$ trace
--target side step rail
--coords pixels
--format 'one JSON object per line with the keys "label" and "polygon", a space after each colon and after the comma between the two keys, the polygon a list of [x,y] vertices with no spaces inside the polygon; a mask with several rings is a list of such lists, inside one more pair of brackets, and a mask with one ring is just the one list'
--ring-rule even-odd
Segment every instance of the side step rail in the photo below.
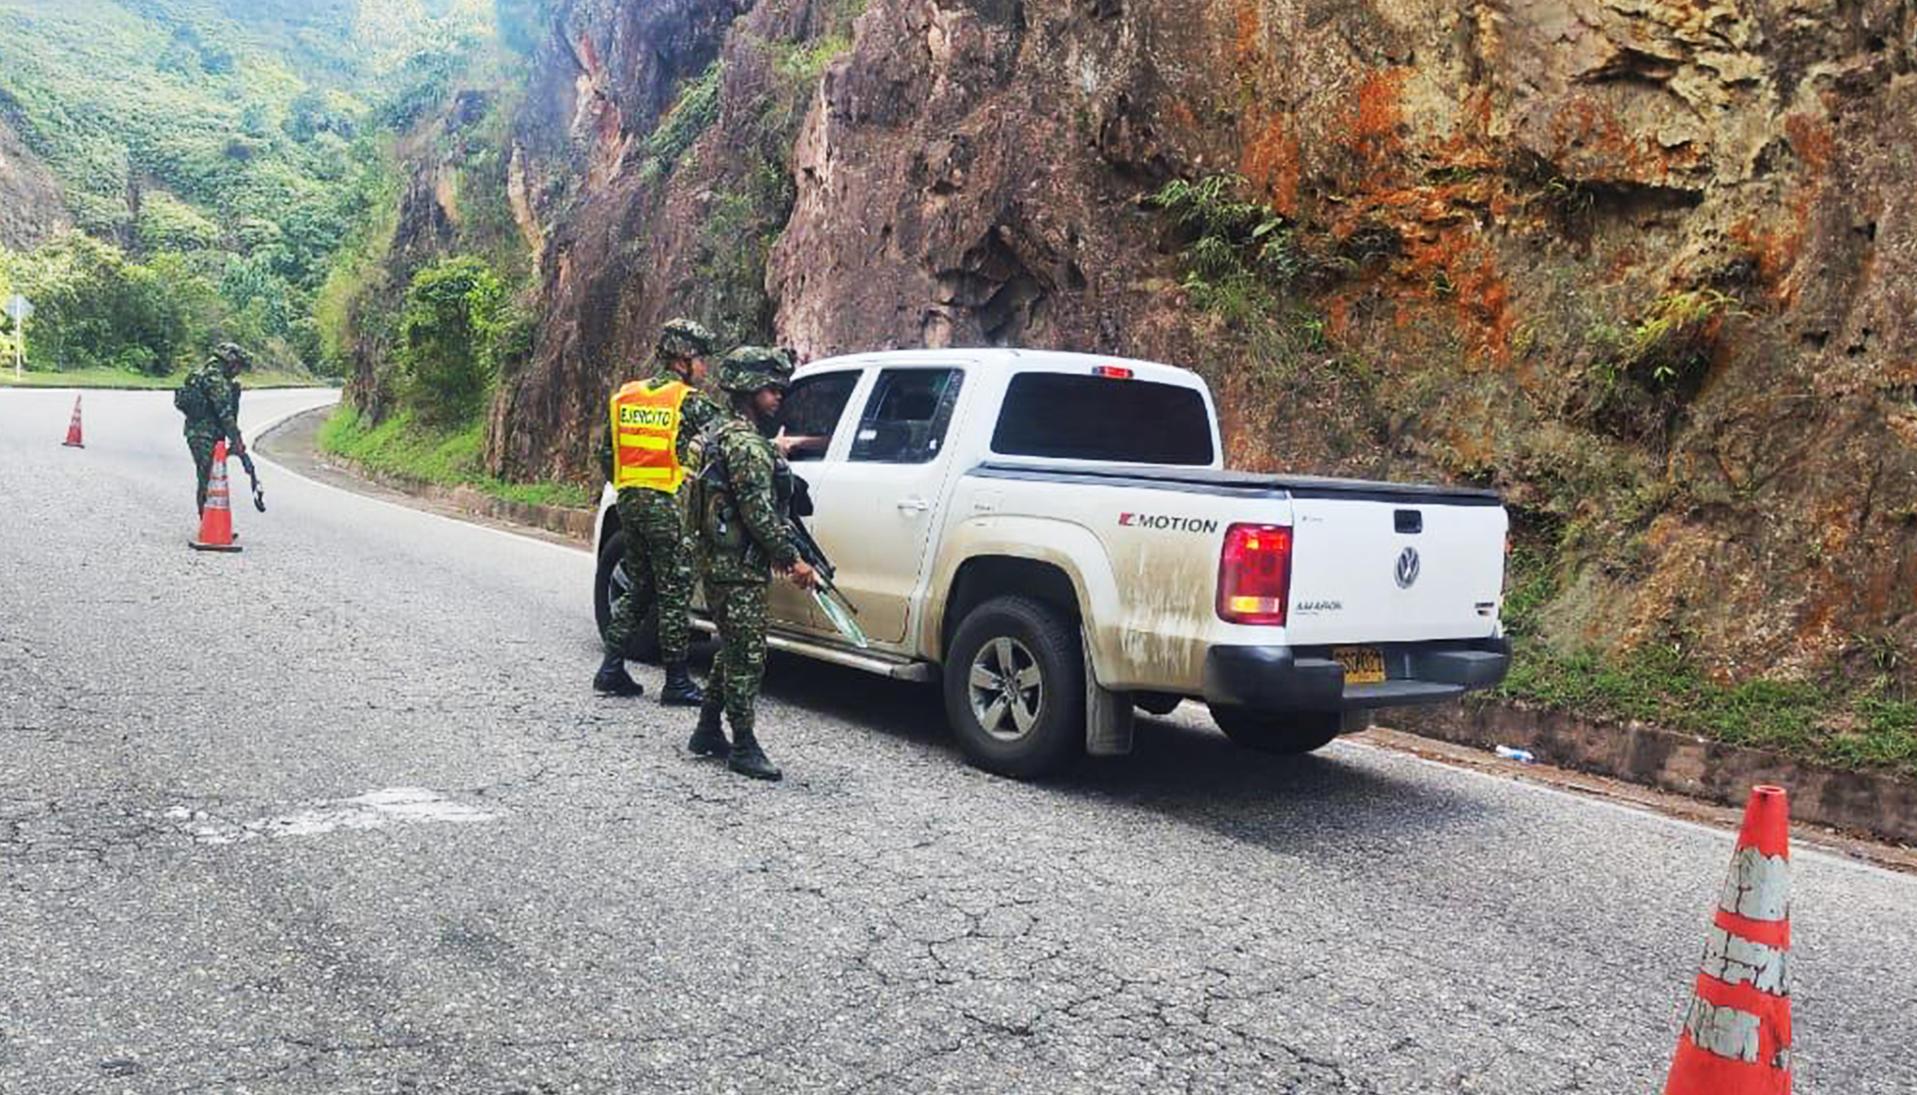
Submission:
{"label": "side step rail", "polygon": [[[936,680],[938,675],[937,667],[930,663],[894,657],[868,651],[853,651],[778,632],[768,632],[766,641],[769,648],[894,679],[924,683]],[[716,633],[716,626],[708,619],[694,615],[691,625],[707,634]]]}

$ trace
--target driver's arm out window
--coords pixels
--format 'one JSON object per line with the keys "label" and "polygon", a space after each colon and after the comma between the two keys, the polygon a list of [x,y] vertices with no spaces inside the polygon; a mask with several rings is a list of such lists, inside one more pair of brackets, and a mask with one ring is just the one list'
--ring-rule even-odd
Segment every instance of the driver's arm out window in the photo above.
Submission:
{"label": "driver's arm out window", "polygon": [[796,446],[789,452],[789,459],[796,462],[823,459],[831,438],[860,376],[859,370],[849,370],[806,377],[795,383],[789,391],[781,408],[780,423],[785,435],[795,438],[817,438],[817,441]]}

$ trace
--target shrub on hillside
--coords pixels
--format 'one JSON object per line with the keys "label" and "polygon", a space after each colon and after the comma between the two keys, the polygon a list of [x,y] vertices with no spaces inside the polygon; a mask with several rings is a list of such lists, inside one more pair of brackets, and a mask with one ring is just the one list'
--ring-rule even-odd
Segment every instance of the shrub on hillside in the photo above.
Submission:
{"label": "shrub on hillside", "polygon": [[442,260],[419,270],[412,279],[401,312],[395,356],[405,401],[422,420],[439,426],[467,422],[479,413],[497,375],[497,362],[506,323],[505,290],[498,276],[484,260],[469,255]]}
{"label": "shrub on hillside", "polygon": [[222,234],[219,226],[189,205],[162,191],[154,191],[143,196],[134,230],[140,251],[147,254],[170,251],[177,252],[214,249],[220,246]]}

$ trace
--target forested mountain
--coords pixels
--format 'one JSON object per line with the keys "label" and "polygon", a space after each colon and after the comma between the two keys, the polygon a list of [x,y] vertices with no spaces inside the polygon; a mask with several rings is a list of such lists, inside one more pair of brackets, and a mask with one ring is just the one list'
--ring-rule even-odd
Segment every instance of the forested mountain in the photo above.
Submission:
{"label": "forested mountain", "polygon": [[341,243],[387,203],[391,135],[440,98],[451,78],[488,58],[495,27],[491,0],[0,0],[0,209],[0,277],[38,304],[32,347],[36,366],[65,368],[110,365],[163,373],[200,354],[209,340],[231,337],[282,367],[325,367],[315,306]]}

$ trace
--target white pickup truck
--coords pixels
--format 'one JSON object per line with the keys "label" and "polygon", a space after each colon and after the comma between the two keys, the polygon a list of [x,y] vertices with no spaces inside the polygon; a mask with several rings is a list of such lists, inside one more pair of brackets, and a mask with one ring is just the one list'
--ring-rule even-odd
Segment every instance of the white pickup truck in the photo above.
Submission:
{"label": "white pickup truck", "polygon": [[[1185,698],[1201,699],[1234,743],[1284,754],[1311,751],[1368,722],[1373,709],[1440,702],[1501,681],[1510,660],[1500,621],[1507,515],[1490,491],[1223,471],[1212,395],[1196,373],[1162,364],[1055,352],[961,349],[885,352],[820,360],[797,371],[782,417],[787,434],[829,438],[823,449],[793,458],[817,506],[808,524],[837,569],[837,579],[871,645],[850,646],[808,596],[776,580],[771,591],[772,648],[896,678],[942,682],[947,716],[968,758],[985,769],[1025,778],[1054,771],[1078,755],[1129,752],[1134,707],[1163,715]],[[608,489],[598,521],[595,603],[601,628],[624,585],[622,535]]]}

